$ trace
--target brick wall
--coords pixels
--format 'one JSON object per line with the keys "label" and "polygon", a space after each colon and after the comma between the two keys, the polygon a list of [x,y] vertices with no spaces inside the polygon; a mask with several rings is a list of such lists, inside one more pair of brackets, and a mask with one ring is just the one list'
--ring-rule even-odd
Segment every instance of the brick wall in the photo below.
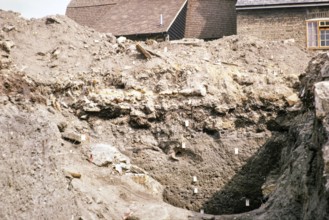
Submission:
{"label": "brick wall", "polygon": [[323,17],[329,17],[329,7],[315,7],[311,8],[300,8],[278,9],[268,9],[246,10],[237,11],[237,31],[239,35],[249,35],[261,38],[267,40],[276,40],[295,39],[296,43],[302,47],[306,47],[306,25],[305,20],[312,18]]}
{"label": "brick wall", "polygon": [[188,9],[186,23],[185,37],[193,37],[206,39],[219,38],[225,36],[236,34],[236,13],[235,8],[236,0],[188,0]]}

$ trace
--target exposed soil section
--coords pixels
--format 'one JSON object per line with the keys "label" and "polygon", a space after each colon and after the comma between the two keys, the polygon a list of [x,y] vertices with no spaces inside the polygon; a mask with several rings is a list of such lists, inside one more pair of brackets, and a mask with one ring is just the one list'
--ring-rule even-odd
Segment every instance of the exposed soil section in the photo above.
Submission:
{"label": "exposed soil section", "polygon": [[[0,214],[1,219],[19,218],[100,219],[229,219],[261,216],[265,219],[277,219],[281,214],[289,219],[299,219],[303,214],[309,219],[310,211],[300,212],[308,207],[313,210],[314,204],[306,204],[315,193],[307,190],[319,189],[320,174],[316,170],[323,166],[320,154],[304,151],[302,146],[313,136],[318,135],[319,139],[314,145],[319,146],[325,142],[323,127],[314,118],[312,96],[309,91],[313,81],[301,76],[311,56],[290,42],[266,42],[255,38],[232,36],[218,40],[206,42],[195,40],[159,43],[152,40],[136,42],[102,33],[80,26],[66,17],[56,16],[33,20],[24,20],[15,13],[0,11],[0,78],[1,138],[1,162],[2,207],[7,207]],[[136,48],[136,43],[151,52],[151,59],[146,59]],[[208,214],[233,214],[254,211],[247,214],[214,217]],[[312,62],[307,70],[308,75],[313,71]],[[305,84],[306,95],[301,95]],[[320,65],[325,62],[313,59]],[[202,210],[207,214],[196,214]],[[308,162],[302,161],[304,155]],[[287,194],[284,189],[292,190]],[[297,190],[306,194],[299,195]]]}

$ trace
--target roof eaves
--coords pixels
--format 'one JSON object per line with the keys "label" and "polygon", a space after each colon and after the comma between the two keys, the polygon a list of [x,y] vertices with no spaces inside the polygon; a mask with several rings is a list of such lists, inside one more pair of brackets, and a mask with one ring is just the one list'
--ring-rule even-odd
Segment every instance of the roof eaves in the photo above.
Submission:
{"label": "roof eaves", "polygon": [[325,18],[316,18],[305,20],[308,21],[329,21],[329,18],[327,17],[323,17]]}
{"label": "roof eaves", "polygon": [[69,6],[66,8],[86,8],[95,7],[106,6],[111,5],[115,5],[118,3],[108,3],[106,4],[102,4],[94,5],[90,5],[76,6]]}
{"label": "roof eaves", "polygon": [[130,32],[126,33],[128,32],[113,32],[111,33],[115,35],[116,36],[131,36],[146,35],[158,34],[167,33],[167,30],[164,27],[160,28],[159,29],[152,32],[138,32],[134,33]]}
{"label": "roof eaves", "polygon": [[271,5],[262,5],[244,6],[236,6],[236,10],[246,10],[263,9],[269,9],[286,8],[291,8],[308,7],[314,7],[325,6],[329,6],[329,2],[327,3],[311,3],[293,4],[289,4]]}
{"label": "roof eaves", "polygon": [[132,33],[128,34],[114,34],[114,36],[137,36],[150,35],[159,34],[168,33],[165,31],[159,31],[157,32],[144,33],[140,33],[130,34]]}

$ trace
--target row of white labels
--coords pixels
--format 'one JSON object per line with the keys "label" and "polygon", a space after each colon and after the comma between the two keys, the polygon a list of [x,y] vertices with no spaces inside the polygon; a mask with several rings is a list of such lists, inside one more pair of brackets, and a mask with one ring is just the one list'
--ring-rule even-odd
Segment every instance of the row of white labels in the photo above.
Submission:
{"label": "row of white labels", "polygon": [[[245,204],[248,208],[250,205],[250,200],[248,199],[246,199]],[[204,209],[201,209],[200,212],[202,214],[204,214]]]}

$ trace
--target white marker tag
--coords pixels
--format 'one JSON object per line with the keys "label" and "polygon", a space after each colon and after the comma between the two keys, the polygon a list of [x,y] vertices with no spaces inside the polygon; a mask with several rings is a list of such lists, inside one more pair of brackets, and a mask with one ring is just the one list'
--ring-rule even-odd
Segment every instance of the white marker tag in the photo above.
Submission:
{"label": "white marker tag", "polygon": [[183,141],[182,146],[182,148],[186,148],[186,145]]}
{"label": "white marker tag", "polygon": [[237,148],[235,148],[235,154],[238,155],[239,153],[239,149]]}
{"label": "white marker tag", "polygon": [[189,127],[189,121],[187,119],[185,122],[185,126],[188,127]]}
{"label": "white marker tag", "polygon": [[204,214],[204,209],[201,209],[200,212],[200,214]]}
{"label": "white marker tag", "polygon": [[250,200],[248,199],[246,199],[246,206],[249,207],[250,205]]}
{"label": "white marker tag", "polygon": [[197,177],[195,176],[193,176],[193,182],[197,182]]}
{"label": "white marker tag", "polygon": [[86,135],[81,135],[81,141],[86,141]]}
{"label": "white marker tag", "polygon": [[197,194],[198,192],[198,188],[194,188],[194,194]]}

